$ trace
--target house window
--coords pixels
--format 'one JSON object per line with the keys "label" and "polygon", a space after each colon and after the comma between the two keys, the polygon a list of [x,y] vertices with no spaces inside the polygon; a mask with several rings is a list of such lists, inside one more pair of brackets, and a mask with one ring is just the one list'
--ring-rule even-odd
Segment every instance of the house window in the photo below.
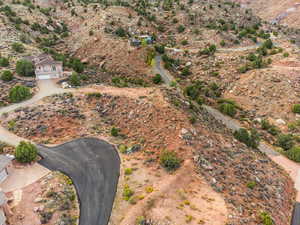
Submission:
{"label": "house window", "polygon": [[56,66],[52,66],[52,70],[55,71],[56,71]]}

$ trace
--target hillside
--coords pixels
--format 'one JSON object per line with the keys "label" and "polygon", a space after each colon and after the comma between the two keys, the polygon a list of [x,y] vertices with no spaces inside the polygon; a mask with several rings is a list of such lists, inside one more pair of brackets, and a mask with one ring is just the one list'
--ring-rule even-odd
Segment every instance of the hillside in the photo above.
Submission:
{"label": "hillside", "polygon": [[295,28],[300,28],[299,14],[300,10],[300,6],[298,1],[294,0],[276,0],[272,1],[254,0],[236,0],[236,2],[238,2],[249,8],[253,9],[254,13],[255,13],[263,19],[270,22],[275,22],[280,24],[283,25]]}
{"label": "hillside", "polygon": [[[108,141],[118,149],[121,160],[120,179],[110,221],[110,225],[206,224],[211,225],[240,224],[255,225],[259,224],[288,225],[291,219],[296,195],[294,187],[294,171],[285,170],[266,154],[260,151],[259,143],[265,143],[282,158],[300,162],[299,83],[300,58],[297,44],[300,37],[295,19],[297,8],[294,1],[271,2],[255,0],[234,2],[219,0],[204,1],[200,0],[131,0],[127,1],[69,0],[60,1],[54,0],[0,0],[0,108],[3,112],[0,117],[0,141],[1,132],[20,139],[51,146],[61,144],[81,137],[94,137]],[[35,70],[38,66],[31,63],[21,70],[18,66],[29,56],[39,56],[42,52],[63,64],[64,74],[57,79],[36,81]],[[38,219],[51,213],[51,206],[45,204],[34,210],[27,210],[24,216],[18,209],[23,208],[13,201],[11,220],[17,225],[22,224],[22,217]],[[205,107],[217,110],[245,128],[234,132]],[[23,188],[22,204],[27,201],[36,206],[35,198],[40,197],[33,194],[26,198],[29,188]],[[47,225],[62,224],[64,214],[56,213],[54,217],[49,216]],[[288,14],[275,25],[272,21],[288,9]],[[40,187],[45,183],[38,180],[29,187]],[[18,93],[14,89],[20,86],[24,88]],[[78,221],[77,216],[69,221]],[[14,110],[7,111],[6,105]],[[74,212],[67,211],[70,217]],[[55,89],[52,93],[47,88]]]}

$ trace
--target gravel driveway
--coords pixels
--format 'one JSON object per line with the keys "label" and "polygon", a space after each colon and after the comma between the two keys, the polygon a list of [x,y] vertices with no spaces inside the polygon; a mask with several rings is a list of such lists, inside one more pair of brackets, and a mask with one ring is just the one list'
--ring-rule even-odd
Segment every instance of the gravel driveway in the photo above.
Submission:
{"label": "gravel driveway", "polygon": [[120,166],[120,159],[115,147],[102,140],[94,138],[80,138],[55,147],[38,146],[40,153],[43,158],[39,163],[47,168],[51,170],[57,170],[66,174],[71,178],[76,188],[80,204],[80,212],[79,225],[107,225],[110,217],[118,182]]}

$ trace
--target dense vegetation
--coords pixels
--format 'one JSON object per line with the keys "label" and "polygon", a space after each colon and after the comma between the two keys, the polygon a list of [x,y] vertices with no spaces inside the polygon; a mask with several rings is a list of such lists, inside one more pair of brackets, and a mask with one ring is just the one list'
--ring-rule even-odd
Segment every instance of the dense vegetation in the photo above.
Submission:
{"label": "dense vegetation", "polygon": [[22,163],[29,163],[37,159],[37,154],[38,152],[36,146],[29,142],[21,141],[17,147],[16,146],[15,154],[16,160]]}

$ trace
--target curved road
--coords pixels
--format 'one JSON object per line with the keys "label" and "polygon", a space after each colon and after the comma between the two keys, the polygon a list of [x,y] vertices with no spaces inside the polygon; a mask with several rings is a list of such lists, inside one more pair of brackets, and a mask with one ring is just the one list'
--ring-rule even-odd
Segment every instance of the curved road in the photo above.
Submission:
{"label": "curved road", "polygon": [[[50,170],[57,170],[63,172],[71,178],[75,186],[80,205],[80,212],[79,225],[107,225],[110,217],[118,182],[120,166],[120,159],[118,153],[113,145],[99,139],[93,138],[81,138],[52,148],[40,145],[38,145],[39,153],[43,158],[38,162]],[[0,108],[0,116],[4,113],[8,113],[21,107],[30,106],[47,96],[75,91],[71,89],[66,90],[57,86],[53,80],[40,80],[38,83],[39,90],[37,94],[30,99],[20,103],[10,105],[6,107]],[[23,138],[17,136],[10,132],[0,125],[0,141],[13,145],[18,145],[20,141],[28,141]]]}
{"label": "curved road", "polygon": [[80,210],[79,225],[107,225],[110,217],[118,182],[120,166],[120,159],[117,151],[114,146],[102,140],[94,138],[82,138],[54,147],[38,146],[39,152],[43,159],[39,161],[40,164],[51,170],[58,170],[69,176],[72,180],[76,188],[80,204]]}

